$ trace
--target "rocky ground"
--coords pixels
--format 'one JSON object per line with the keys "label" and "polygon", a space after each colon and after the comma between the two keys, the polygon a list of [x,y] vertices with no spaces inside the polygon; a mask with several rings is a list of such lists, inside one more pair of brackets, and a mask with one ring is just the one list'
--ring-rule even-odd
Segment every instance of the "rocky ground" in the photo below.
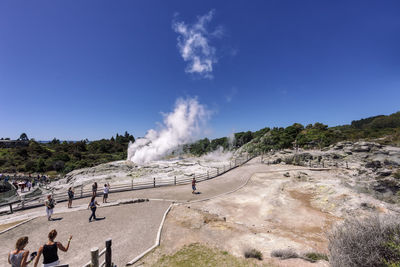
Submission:
{"label": "rocky ground", "polygon": [[94,167],[81,169],[70,172],[64,178],[50,184],[51,188],[55,189],[55,192],[62,191],[66,191],[69,186],[76,187],[83,185],[88,189],[94,181],[100,184],[109,183],[113,185],[124,184],[129,184],[133,178],[138,182],[151,180],[155,178],[159,181],[164,179],[183,178],[191,177],[195,174],[205,174],[208,172],[214,172],[219,168],[227,167],[235,161],[232,157],[232,153],[224,153],[218,150],[213,153],[210,153],[201,157],[186,157],[182,156],[169,159],[155,161],[144,165],[136,164],[130,161],[119,161],[102,164]]}
{"label": "rocky ground", "polygon": [[[266,167],[262,169],[253,162],[255,172],[244,187],[233,193],[202,202],[174,206],[167,218],[162,237],[161,247],[138,263],[137,266],[155,266],[167,255],[174,255],[193,243],[199,243],[215,249],[229,252],[234,256],[243,258],[244,252],[253,248],[261,252],[264,257],[263,261],[257,261],[256,265],[277,266],[328,266],[329,262],[322,260],[312,263],[303,259],[307,253],[313,252],[328,255],[328,235],[333,226],[348,218],[369,216],[375,214],[393,213],[400,211],[397,202],[398,168],[400,164],[400,148],[388,147],[373,143],[360,142],[356,143],[345,142],[321,151],[295,151],[290,150],[269,153],[258,159]],[[299,258],[284,260],[271,256],[276,250],[289,250],[296,252]],[[255,265],[254,260],[245,264],[251,266]]]}
{"label": "rocky ground", "polygon": [[397,203],[399,199],[398,193],[400,189],[400,147],[385,146],[372,142],[341,142],[321,150],[309,150],[305,151],[301,150],[287,150],[275,152],[270,152],[263,157],[263,163],[272,164],[282,163],[313,167],[332,167],[344,170],[341,175],[342,181],[347,187],[355,191],[367,193],[381,200],[392,203]]}

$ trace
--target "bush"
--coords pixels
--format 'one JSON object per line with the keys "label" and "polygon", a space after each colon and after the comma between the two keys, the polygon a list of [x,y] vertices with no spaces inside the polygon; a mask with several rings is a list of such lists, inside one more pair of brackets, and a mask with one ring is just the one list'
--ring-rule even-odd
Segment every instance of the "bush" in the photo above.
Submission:
{"label": "bush", "polygon": [[382,217],[375,216],[363,219],[354,219],[345,221],[344,223],[334,228],[329,237],[329,242],[330,262],[331,266],[400,266],[400,216],[391,215],[381,216]]}
{"label": "bush", "polygon": [[297,258],[300,256],[292,249],[282,249],[278,250],[272,251],[271,256],[273,257],[277,257],[283,259]]}
{"label": "bush", "polygon": [[246,250],[244,254],[245,258],[254,258],[260,260],[264,259],[262,254],[259,250],[253,249],[249,249],[247,250]]}
{"label": "bush", "polygon": [[309,261],[311,262],[315,262],[319,260],[322,260],[329,261],[328,256],[324,254],[321,253],[312,252],[304,254],[304,259]]}

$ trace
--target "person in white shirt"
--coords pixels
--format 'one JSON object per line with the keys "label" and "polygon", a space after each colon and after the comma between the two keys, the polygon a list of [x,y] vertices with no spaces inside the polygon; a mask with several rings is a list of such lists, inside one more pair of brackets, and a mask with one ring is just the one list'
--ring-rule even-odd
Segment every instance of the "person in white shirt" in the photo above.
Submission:
{"label": "person in white shirt", "polygon": [[107,184],[104,184],[103,193],[103,203],[107,203],[108,194],[109,192],[110,186],[107,182]]}

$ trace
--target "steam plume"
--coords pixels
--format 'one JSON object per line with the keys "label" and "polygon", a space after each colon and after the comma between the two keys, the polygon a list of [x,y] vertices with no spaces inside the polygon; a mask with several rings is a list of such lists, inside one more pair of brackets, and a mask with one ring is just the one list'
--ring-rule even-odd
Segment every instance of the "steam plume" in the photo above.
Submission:
{"label": "steam plume", "polygon": [[159,159],[173,150],[177,147],[195,140],[201,133],[201,127],[206,121],[209,115],[209,113],[206,108],[198,102],[196,98],[191,98],[183,99],[181,98],[176,101],[174,111],[168,114],[164,114],[164,122],[160,130],[157,131],[152,129],[149,130],[144,138],[137,139],[134,143],[130,143],[128,149],[128,157],[127,159],[139,164],[143,164],[155,160]]}

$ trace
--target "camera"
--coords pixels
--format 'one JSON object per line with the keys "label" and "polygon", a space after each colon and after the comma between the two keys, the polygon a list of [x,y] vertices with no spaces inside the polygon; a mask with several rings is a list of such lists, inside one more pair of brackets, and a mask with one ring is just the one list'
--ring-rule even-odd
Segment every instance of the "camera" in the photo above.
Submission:
{"label": "camera", "polygon": [[37,252],[32,252],[30,256],[31,258],[31,260],[37,256]]}

